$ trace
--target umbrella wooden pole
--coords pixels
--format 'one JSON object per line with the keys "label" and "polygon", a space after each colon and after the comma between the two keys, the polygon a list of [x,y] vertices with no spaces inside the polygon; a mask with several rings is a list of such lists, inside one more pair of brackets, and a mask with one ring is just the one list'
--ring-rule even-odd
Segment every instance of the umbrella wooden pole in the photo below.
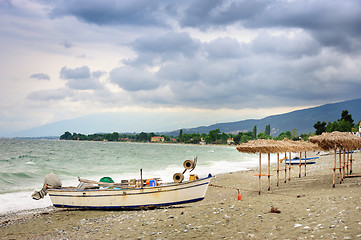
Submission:
{"label": "umbrella wooden pole", "polygon": [[268,153],[268,191],[270,191],[270,153]]}
{"label": "umbrella wooden pole", "polygon": [[299,152],[299,178],[301,178],[301,166],[302,162],[301,164],[302,159],[301,161],[302,153],[303,152]]}
{"label": "umbrella wooden pole", "polygon": [[261,153],[259,153],[259,196],[261,192]]}
{"label": "umbrella wooden pole", "polygon": [[353,162],[352,156],[352,152],[351,150],[350,163],[350,176],[352,173],[352,160]]}
{"label": "umbrella wooden pole", "polygon": [[342,181],[344,179],[345,175],[345,170],[346,160],[346,156],[345,149],[343,149],[343,169],[342,173],[343,171]]}
{"label": "umbrella wooden pole", "polygon": [[304,174],[306,177],[306,168],[307,164],[306,159],[307,159],[306,150],[305,153],[305,174]]}
{"label": "umbrella wooden pole", "polygon": [[140,169],[141,181],[140,187],[143,189],[143,178],[142,169]]}
{"label": "umbrella wooden pole", "polygon": [[279,153],[277,153],[277,188],[279,185]]}
{"label": "umbrella wooden pole", "polygon": [[289,164],[289,182],[291,179],[291,152],[289,152],[289,159],[288,164],[289,162],[288,166]]}
{"label": "umbrella wooden pole", "polygon": [[350,174],[349,173],[349,154],[350,150],[348,148],[347,152],[347,156],[346,167],[346,175]]}
{"label": "umbrella wooden pole", "polygon": [[334,161],[333,176],[333,188],[335,188],[335,178],[336,172],[335,174],[336,166],[336,158],[337,156],[336,151],[336,147],[334,150]]}
{"label": "umbrella wooden pole", "polygon": [[287,157],[287,153],[285,151],[285,156],[284,160],[285,164],[285,178],[284,183],[288,182],[287,181],[287,160],[286,162]]}
{"label": "umbrella wooden pole", "polygon": [[341,150],[339,150],[339,177],[340,185],[342,182],[342,161]]}

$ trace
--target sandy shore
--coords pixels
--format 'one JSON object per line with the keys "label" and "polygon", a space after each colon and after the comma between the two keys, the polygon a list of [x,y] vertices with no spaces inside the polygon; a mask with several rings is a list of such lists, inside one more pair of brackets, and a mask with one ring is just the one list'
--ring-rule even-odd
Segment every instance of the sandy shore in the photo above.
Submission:
{"label": "sandy shore", "polygon": [[[291,180],[284,184],[284,173],[280,173],[281,179],[279,187],[276,186],[276,172],[272,170],[271,185],[271,190],[267,192],[268,184],[267,177],[262,177],[262,193],[258,196],[258,178],[254,176],[257,170],[219,175],[211,181],[212,184],[228,187],[226,188],[209,187],[206,198],[200,202],[173,207],[151,210],[127,211],[90,211],[47,209],[37,212],[15,215],[7,215],[0,218],[0,230],[2,239],[138,239],[263,239],[361,239],[361,178],[346,178],[342,184],[337,183],[336,188],[332,188],[332,179],[333,155],[329,155],[316,160],[317,164],[307,166],[307,177],[302,168],[302,178],[297,177],[299,173],[297,165],[292,169]],[[353,172],[361,175],[361,153],[356,153],[354,159]],[[238,201],[236,188],[240,189],[242,200]],[[271,207],[279,209],[280,213],[270,213]]]}

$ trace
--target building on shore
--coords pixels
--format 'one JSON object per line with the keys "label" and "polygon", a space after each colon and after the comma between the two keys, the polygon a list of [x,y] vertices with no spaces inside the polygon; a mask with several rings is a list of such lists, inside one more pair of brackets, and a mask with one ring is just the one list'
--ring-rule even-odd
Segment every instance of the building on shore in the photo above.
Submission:
{"label": "building on shore", "polygon": [[234,144],[234,139],[232,138],[228,138],[227,141],[228,146],[229,145]]}
{"label": "building on shore", "polygon": [[152,137],[151,138],[151,142],[155,143],[158,142],[164,142],[164,137],[156,136]]}
{"label": "building on shore", "polygon": [[361,120],[360,122],[358,132],[353,132],[354,135],[358,137],[361,137]]}

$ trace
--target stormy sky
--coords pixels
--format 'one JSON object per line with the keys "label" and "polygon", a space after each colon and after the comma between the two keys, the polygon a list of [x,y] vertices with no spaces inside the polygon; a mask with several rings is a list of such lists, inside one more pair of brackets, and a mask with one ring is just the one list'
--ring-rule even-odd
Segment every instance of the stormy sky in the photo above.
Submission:
{"label": "stormy sky", "polygon": [[[119,124],[127,120],[128,131],[158,131],[263,117],[327,103],[359,98],[361,93],[361,2],[357,0],[296,0],[224,0],[160,1],[138,0],[111,0],[103,1],[81,0],[74,1],[62,0],[0,0],[0,136],[49,123],[104,112],[119,112],[131,115],[147,123],[156,116],[168,122],[157,121],[152,125],[145,127],[138,121],[131,127],[132,119],[117,119]],[[119,128],[112,131],[126,131]]]}

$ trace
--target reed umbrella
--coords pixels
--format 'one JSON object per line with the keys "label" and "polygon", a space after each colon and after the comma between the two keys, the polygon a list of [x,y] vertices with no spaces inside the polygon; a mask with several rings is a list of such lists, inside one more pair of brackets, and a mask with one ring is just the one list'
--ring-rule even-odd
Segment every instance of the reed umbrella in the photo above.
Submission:
{"label": "reed umbrella", "polygon": [[[334,157],[333,180],[333,187],[335,187],[336,175],[336,169],[339,169],[340,173],[340,182],[341,184],[344,174],[346,162],[345,164],[345,151],[350,150],[356,149],[361,147],[361,139],[348,132],[341,132],[336,131],[328,133],[325,132],[321,135],[308,138],[313,143],[317,143],[321,148],[325,150],[329,150],[334,149]],[[339,151],[340,156],[339,161],[339,168],[336,168],[337,148]],[[342,150],[344,153],[344,158],[343,165],[342,167],[341,154]],[[343,173],[342,175],[341,169],[343,169]],[[351,163],[352,165],[352,160]]]}
{"label": "reed umbrella", "polygon": [[[291,152],[295,152],[293,153],[299,152],[299,177],[301,177],[302,156],[302,152],[306,153],[305,154],[305,160],[304,164],[305,168],[305,176],[306,176],[307,156],[306,152],[308,151],[321,149],[320,148],[317,144],[316,144],[308,142],[303,140],[298,141],[294,141],[287,139],[285,139],[281,142],[283,142],[288,150],[289,154],[289,158],[291,161]],[[290,179],[290,171],[291,167],[290,160],[289,162],[289,181]],[[286,153],[285,156],[286,158]]]}
{"label": "reed umbrella", "polygon": [[[257,139],[259,140],[252,140],[246,143],[242,143],[235,148],[240,152],[251,153],[259,153],[259,174],[254,175],[259,177],[259,195],[261,191],[261,176],[268,176],[268,190],[270,190],[270,154],[273,153],[277,153],[285,151],[284,145],[279,142],[280,141],[261,139]],[[267,153],[268,155],[268,174],[266,175],[261,173],[261,154],[263,153]],[[277,163],[279,163],[279,159],[278,160],[277,158]],[[278,158],[279,158],[279,154],[278,156],[277,154]]]}

